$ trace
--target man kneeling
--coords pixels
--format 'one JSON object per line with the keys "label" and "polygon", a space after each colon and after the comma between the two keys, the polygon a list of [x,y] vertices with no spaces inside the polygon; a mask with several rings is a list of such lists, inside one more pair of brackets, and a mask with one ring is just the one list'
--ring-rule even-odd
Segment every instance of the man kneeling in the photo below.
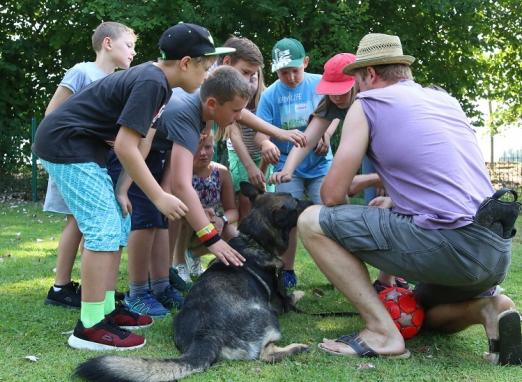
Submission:
{"label": "man kneeling", "polygon": [[[484,325],[491,349],[485,356],[490,362],[504,364],[520,364],[522,357],[520,318],[511,299],[504,295],[485,296],[505,279],[511,256],[511,239],[500,237],[472,220],[480,203],[493,192],[474,134],[458,102],[444,91],[422,87],[413,81],[410,66],[414,58],[403,54],[399,37],[380,34],[368,34],[360,41],[356,61],[343,69],[345,73],[355,75],[361,92],[346,116],[339,148],[321,189],[321,196],[325,206],[312,206],[301,215],[297,226],[305,247],[328,278],[358,309],[367,326],[360,333],[342,337],[338,340],[325,340],[319,345],[323,350],[343,355],[408,357],[404,341],[372,286],[364,262],[390,274],[417,281],[416,298],[426,309],[425,327],[454,333],[474,324]],[[371,202],[369,207],[345,205],[346,194],[366,152],[372,161],[389,197],[378,197]]]}

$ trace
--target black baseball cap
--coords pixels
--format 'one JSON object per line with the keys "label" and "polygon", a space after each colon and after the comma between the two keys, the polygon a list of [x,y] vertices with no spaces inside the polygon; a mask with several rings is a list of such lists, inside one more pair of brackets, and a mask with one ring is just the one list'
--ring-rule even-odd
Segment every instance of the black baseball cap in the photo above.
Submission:
{"label": "black baseball cap", "polygon": [[166,60],[178,60],[186,56],[193,57],[208,56],[225,54],[235,52],[236,48],[220,47],[216,48],[212,37],[209,31],[205,28],[196,24],[186,23],[178,23],[165,31],[160,38],[159,43],[159,47],[161,54],[161,59]]}

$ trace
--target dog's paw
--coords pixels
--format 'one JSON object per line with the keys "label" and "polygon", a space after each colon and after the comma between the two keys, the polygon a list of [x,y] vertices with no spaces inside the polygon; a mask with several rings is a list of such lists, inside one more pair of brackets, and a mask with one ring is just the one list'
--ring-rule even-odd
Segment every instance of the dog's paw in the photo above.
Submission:
{"label": "dog's paw", "polygon": [[310,350],[310,346],[305,344],[297,343],[295,344],[293,344],[293,354],[301,353],[303,352],[307,352]]}
{"label": "dog's paw", "polygon": [[303,291],[295,290],[297,291],[293,291],[290,296],[292,305],[295,305],[299,301],[305,296],[305,292]]}

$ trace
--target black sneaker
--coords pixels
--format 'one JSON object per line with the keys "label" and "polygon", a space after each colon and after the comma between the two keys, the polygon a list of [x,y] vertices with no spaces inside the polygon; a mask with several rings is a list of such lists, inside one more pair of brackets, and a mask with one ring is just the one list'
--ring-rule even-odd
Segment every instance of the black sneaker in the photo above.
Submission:
{"label": "black sneaker", "polygon": [[50,305],[60,306],[73,309],[79,309],[81,306],[81,287],[78,282],[71,281],[71,282],[62,287],[60,291],[55,292],[52,286],[48,292],[47,297],[44,302],[45,304]]}

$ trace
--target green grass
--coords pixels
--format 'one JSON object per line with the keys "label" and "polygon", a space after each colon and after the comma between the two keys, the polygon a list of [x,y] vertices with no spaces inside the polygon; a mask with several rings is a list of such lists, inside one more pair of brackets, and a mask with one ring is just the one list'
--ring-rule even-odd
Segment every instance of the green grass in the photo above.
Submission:
{"label": "green grass", "polygon": [[[41,205],[21,202],[0,205],[0,305],[2,313],[0,319],[0,381],[67,381],[77,364],[98,353],[71,350],[66,343],[67,335],[62,333],[72,330],[78,317],[78,312],[44,305],[43,301],[53,279],[57,241],[64,221],[60,216],[41,212]],[[410,360],[366,360],[335,357],[318,350],[316,344],[324,337],[331,338],[363,328],[361,318],[323,318],[291,313],[280,318],[283,335],[281,343],[300,342],[311,344],[311,351],[288,359],[278,364],[266,364],[258,361],[220,362],[205,373],[192,376],[186,381],[354,381],[513,381],[522,379],[521,367],[496,367],[481,361],[481,354],[487,347],[483,329],[477,326],[452,336],[423,333],[406,344],[413,354]],[[345,310],[354,309],[326,281],[304,250],[300,247],[296,269],[305,297],[299,305],[306,312]],[[124,355],[161,358],[179,355],[172,342],[171,318],[156,321],[154,326],[143,331],[148,342],[144,348]],[[514,240],[511,270],[503,286],[519,307],[522,306],[522,242],[520,234]],[[120,271],[119,290],[126,289],[126,257],[124,256]],[[74,267],[74,278],[78,280],[79,262]],[[23,357],[38,356],[38,362],[31,362]],[[376,367],[369,369],[360,368],[369,362]],[[518,220],[518,231],[522,232],[522,219]],[[317,289],[325,293],[320,297]]]}

